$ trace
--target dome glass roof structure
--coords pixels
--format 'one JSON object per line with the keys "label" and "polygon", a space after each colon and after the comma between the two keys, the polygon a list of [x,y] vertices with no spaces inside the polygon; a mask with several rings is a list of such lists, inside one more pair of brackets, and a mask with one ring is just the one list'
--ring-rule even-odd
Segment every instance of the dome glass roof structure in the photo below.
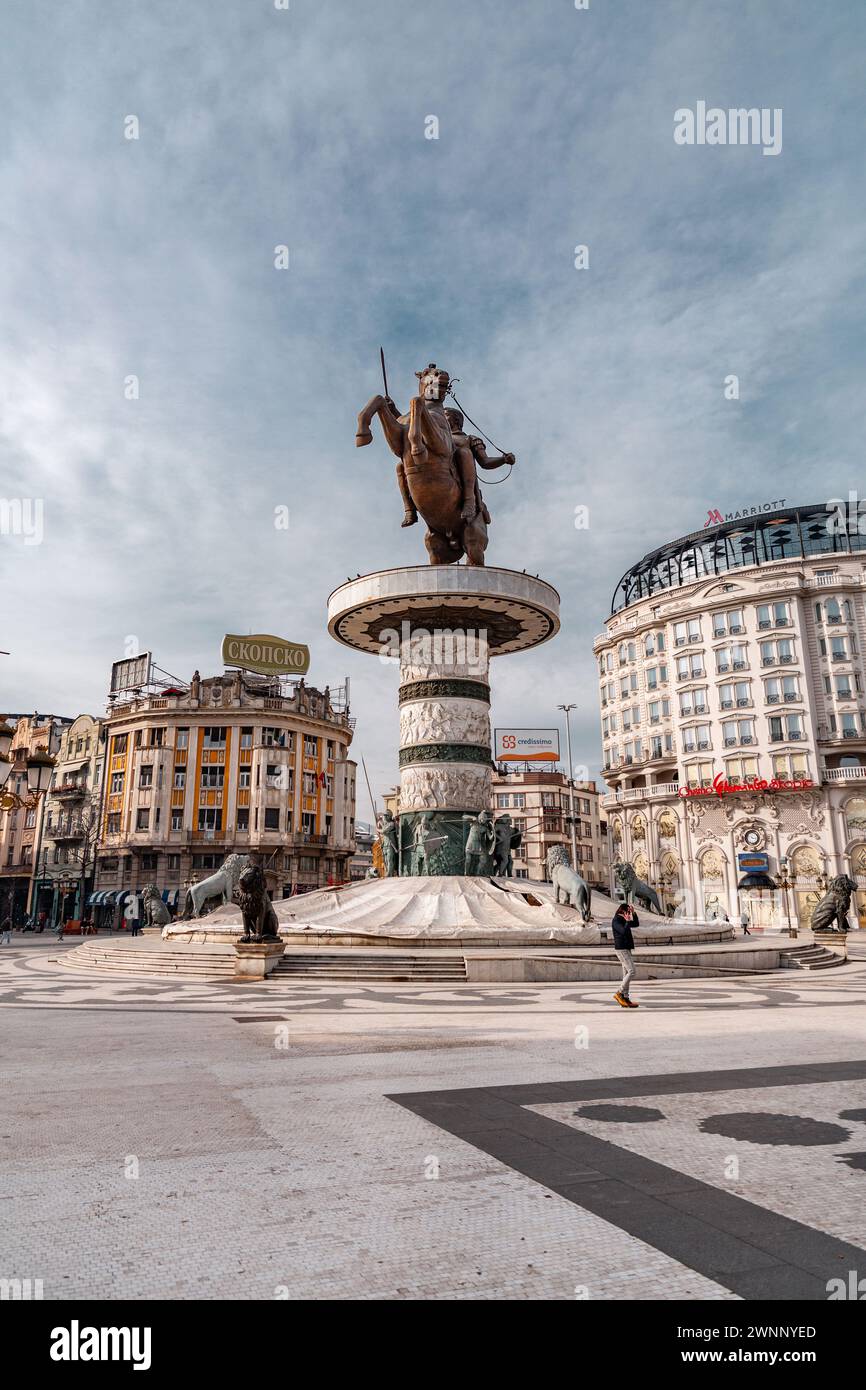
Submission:
{"label": "dome glass roof structure", "polygon": [[825,503],[767,511],[733,513],[732,518],[668,543],[645,556],[622,576],[612,596],[611,615],[639,601],[698,580],[715,578],[735,569],[789,560],[866,552],[866,516],[856,517],[848,525],[835,508]]}

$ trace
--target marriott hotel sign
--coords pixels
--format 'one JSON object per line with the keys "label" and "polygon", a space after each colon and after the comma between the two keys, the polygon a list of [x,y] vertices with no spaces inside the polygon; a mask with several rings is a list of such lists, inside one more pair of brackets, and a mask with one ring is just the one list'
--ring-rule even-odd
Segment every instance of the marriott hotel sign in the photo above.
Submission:
{"label": "marriott hotel sign", "polygon": [[309,647],[270,635],[258,635],[238,636],[229,634],[224,637],[222,647],[222,659],[224,664],[264,675],[305,675],[309,669],[310,661]]}
{"label": "marriott hotel sign", "polygon": [[730,511],[723,514],[718,508],[710,508],[706,519],[703,524],[703,529],[723,524],[728,522],[748,519],[779,510],[785,506],[785,499],[774,501],[769,501],[739,510]]}

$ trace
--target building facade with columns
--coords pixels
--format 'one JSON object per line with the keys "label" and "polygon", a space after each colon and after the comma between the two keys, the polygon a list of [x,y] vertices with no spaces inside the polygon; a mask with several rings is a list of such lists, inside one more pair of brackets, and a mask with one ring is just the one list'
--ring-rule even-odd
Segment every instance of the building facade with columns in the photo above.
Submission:
{"label": "building facade with columns", "polygon": [[96,877],[96,892],[120,894],[153,883],[170,897],[212,873],[230,853],[260,852],[273,895],[285,896],[349,879],[348,864],[354,850],[355,764],[348,756],[354,722],[341,698],[298,682],[285,687],[237,671],[203,679],[196,671],[188,687],[168,688],[115,702],[107,716],[105,788]]}
{"label": "building facade with columns", "polygon": [[81,919],[94,884],[97,845],[101,827],[105,750],[103,721],[82,713],[64,729],[59,745],[50,788],[44,798],[41,852],[35,871],[34,903],[38,912],[44,911],[52,925],[59,920]]}
{"label": "building facade with columns", "polygon": [[704,916],[748,912],[754,922],[782,924],[791,917],[806,925],[829,879],[846,874],[858,884],[849,920],[866,927],[866,538],[826,506],[772,507],[726,520],[663,546],[637,562],[618,583],[605,629],[594,641],[600,692],[603,759],[611,859],[624,859],[657,888],[668,907]]}

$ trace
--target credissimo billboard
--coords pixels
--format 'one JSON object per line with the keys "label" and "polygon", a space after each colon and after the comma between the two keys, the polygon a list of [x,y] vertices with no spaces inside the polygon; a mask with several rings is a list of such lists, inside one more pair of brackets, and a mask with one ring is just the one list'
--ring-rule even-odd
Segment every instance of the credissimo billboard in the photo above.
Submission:
{"label": "credissimo billboard", "polygon": [[559,731],[554,729],[497,728],[494,731],[494,762],[545,762],[556,763],[560,760]]}

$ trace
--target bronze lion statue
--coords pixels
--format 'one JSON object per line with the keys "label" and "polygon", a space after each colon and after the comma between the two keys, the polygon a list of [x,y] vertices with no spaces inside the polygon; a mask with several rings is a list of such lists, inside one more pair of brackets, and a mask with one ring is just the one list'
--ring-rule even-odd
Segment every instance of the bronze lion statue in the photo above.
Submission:
{"label": "bronze lion statue", "polygon": [[240,939],[243,943],[279,940],[278,921],[267,891],[264,871],[259,864],[248,864],[241,872],[234,896],[242,912],[244,932]]}
{"label": "bronze lion statue", "polygon": [[831,880],[825,894],[816,905],[812,915],[810,926],[813,931],[828,931],[845,932],[849,930],[847,919],[852,893],[856,890],[857,884],[845,874]]}

